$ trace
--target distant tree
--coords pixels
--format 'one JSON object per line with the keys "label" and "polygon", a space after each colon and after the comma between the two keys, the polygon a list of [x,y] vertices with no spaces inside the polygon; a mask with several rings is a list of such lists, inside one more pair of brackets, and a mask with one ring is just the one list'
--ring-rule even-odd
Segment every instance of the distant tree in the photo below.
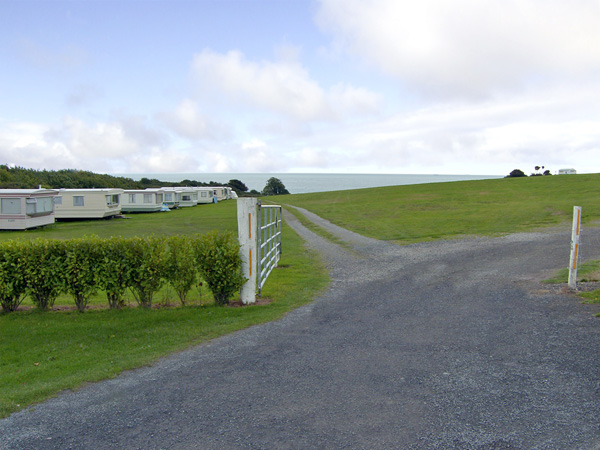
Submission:
{"label": "distant tree", "polygon": [[514,170],[510,172],[510,174],[506,177],[526,177],[526,174],[522,171],[518,169],[514,169]]}
{"label": "distant tree", "polygon": [[537,166],[537,165],[534,167],[535,173],[533,173],[529,176],[542,176],[542,173],[539,172],[540,170],[546,168],[543,166]]}
{"label": "distant tree", "polygon": [[285,187],[281,180],[272,176],[267,182],[262,192],[262,195],[265,196],[279,195],[290,194],[290,193]]}
{"label": "distant tree", "polygon": [[550,171],[550,169],[549,171],[548,169],[544,171],[543,174],[545,176],[547,176],[552,175]]}
{"label": "distant tree", "polygon": [[227,186],[231,187],[238,195],[242,193],[244,193],[248,191],[248,187],[241,181],[236,179],[231,179],[227,184]]}

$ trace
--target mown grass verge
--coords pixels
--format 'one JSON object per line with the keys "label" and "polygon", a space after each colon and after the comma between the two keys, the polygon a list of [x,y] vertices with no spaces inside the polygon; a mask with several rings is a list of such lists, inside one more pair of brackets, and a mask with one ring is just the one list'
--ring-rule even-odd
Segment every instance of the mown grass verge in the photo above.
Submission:
{"label": "mown grass verge", "polygon": [[[577,283],[595,283],[600,282],[600,260],[591,260],[580,264],[577,270]],[[544,283],[553,284],[561,284],[568,283],[569,273],[569,268],[563,268],[556,272],[551,278],[544,280]],[[583,298],[586,303],[600,303],[600,288],[589,291],[577,291],[577,295],[582,298]]]}
{"label": "mown grass verge", "polygon": [[335,235],[311,221],[303,214],[294,207],[287,207],[286,211],[294,215],[303,226],[311,231],[316,234],[325,239],[350,251],[354,251],[353,250],[352,246]]}
{"label": "mown grass verge", "polygon": [[[243,307],[219,307],[214,305],[203,288],[191,301],[192,306],[180,307],[163,307],[150,310],[139,308],[125,308],[121,310],[108,310],[102,294],[98,294],[92,303],[96,306],[82,314],[72,311],[58,311],[40,312],[34,309],[0,315],[0,417],[4,417],[20,409],[48,398],[65,389],[76,389],[85,383],[114,377],[123,371],[151,363],[160,357],[225,334],[254,325],[277,319],[293,309],[310,302],[328,283],[327,273],[317,255],[306,249],[303,241],[288,227],[283,227],[284,252],[280,261],[280,267],[274,270],[263,290],[263,298],[272,300],[268,304]],[[41,234],[53,237],[71,238],[91,234],[106,236],[123,235],[134,235],[136,229],[142,234],[158,234],[157,228],[164,234],[205,232],[208,228],[235,229],[235,202],[225,202],[214,209],[190,208],[161,215],[163,219],[173,220],[181,212],[184,219],[172,221],[172,228],[164,224],[151,230],[147,223],[155,221],[156,215],[136,215],[130,220],[117,220],[80,223],[58,224],[50,230],[40,230],[20,234],[33,238]],[[55,306],[73,305],[73,301],[67,296],[61,296]],[[166,288],[161,292],[163,303],[174,294]],[[62,225],[70,225],[70,232],[65,232]]]}

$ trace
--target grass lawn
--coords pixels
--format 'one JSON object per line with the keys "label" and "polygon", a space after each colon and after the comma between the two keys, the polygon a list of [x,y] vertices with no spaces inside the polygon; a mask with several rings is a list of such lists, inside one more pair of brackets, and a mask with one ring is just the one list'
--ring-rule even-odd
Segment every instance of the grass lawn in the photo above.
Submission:
{"label": "grass lawn", "polygon": [[0,231],[0,240],[45,238],[52,239],[67,239],[93,235],[103,238],[114,236],[130,237],[137,236],[160,235],[168,236],[182,234],[204,233],[215,229],[228,230],[237,233],[236,201],[224,201],[216,204],[204,204],[194,207],[182,208],[166,212],[127,214],[124,219],[91,220],[58,222],[42,228],[23,231]]}
{"label": "grass lawn", "polygon": [[[251,325],[279,318],[288,311],[312,300],[328,283],[327,275],[317,256],[306,250],[303,241],[285,225],[283,240],[284,253],[278,269],[274,270],[263,291],[264,297],[274,299],[270,304],[240,308],[220,308],[212,305],[207,291],[194,292],[189,307],[169,307],[146,310],[131,307],[120,311],[94,309],[81,314],[73,312],[40,312],[33,310],[0,315],[0,417],[56,394],[59,390],[76,388],[84,383],[112,377],[127,369],[150,363],[163,355]],[[277,203],[303,207],[343,227],[369,237],[403,243],[471,235],[491,235],[524,231],[571,222],[573,206],[583,206],[583,225],[592,224],[600,219],[600,174],[552,176],[454,182],[282,196],[276,197]],[[237,231],[236,202],[222,202],[215,205],[204,205],[163,213],[128,215],[128,219],[59,223],[42,229],[22,232],[0,232],[0,239],[30,239],[39,237],[64,239],[89,235],[108,236],[167,235],[201,233],[215,229]],[[170,303],[176,294],[164,288],[158,295],[157,303]],[[63,295],[56,304],[74,304],[69,297]],[[91,304],[102,305],[107,303],[99,294]]]}
{"label": "grass lawn", "polygon": [[[82,314],[72,311],[39,312],[35,309],[0,315],[0,417],[4,417],[15,411],[45,399],[64,389],[75,389],[85,383],[114,377],[124,370],[151,363],[161,356],[249,326],[277,319],[289,311],[311,301],[328,283],[327,274],[316,254],[306,250],[303,241],[288,227],[284,225],[283,232],[284,251],[279,267],[272,272],[263,290],[263,298],[273,300],[267,305],[242,307],[218,307],[214,305],[209,293],[204,289],[192,293],[191,306],[181,307],[165,307],[148,310],[133,307],[115,311],[104,309],[91,309]],[[130,220],[95,221],[60,223],[46,229],[17,233],[0,233],[0,239],[45,237],[52,238],[68,238],[94,234],[104,237],[114,235],[197,233],[216,229],[237,230],[235,202],[223,202],[216,205],[201,206],[164,213],[132,215]],[[157,303],[176,302],[176,294],[164,288],[158,295]],[[63,295],[55,305],[75,305],[70,297]],[[95,305],[108,305],[100,293],[91,303]]]}
{"label": "grass lawn", "polygon": [[546,176],[437,183],[329,192],[325,193],[289,195],[278,197],[278,202],[305,208],[338,225],[368,237],[405,243],[438,239],[445,239],[471,235],[492,235],[530,230],[572,221],[573,206],[582,206],[584,226],[600,219],[600,174]]}

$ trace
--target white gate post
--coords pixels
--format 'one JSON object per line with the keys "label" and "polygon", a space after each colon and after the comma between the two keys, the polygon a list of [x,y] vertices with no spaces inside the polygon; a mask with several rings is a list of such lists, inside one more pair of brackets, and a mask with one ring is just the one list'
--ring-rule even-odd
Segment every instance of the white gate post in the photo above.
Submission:
{"label": "white gate post", "polygon": [[579,241],[581,226],[581,212],[582,208],[578,206],[575,206],[573,219],[572,230],[571,247],[570,258],[569,273],[568,286],[572,289],[576,289],[577,267],[578,261],[579,245]]}
{"label": "white gate post", "polygon": [[241,287],[241,299],[243,304],[256,303],[257,267],[257,260],[258,256],[257,249],[257,219],[256,215],[257,205],[257,198],[238,198],[237,203],[238,229],[238,237],[240,245],[240,253],[242,261],[242,275],[249,280]]}

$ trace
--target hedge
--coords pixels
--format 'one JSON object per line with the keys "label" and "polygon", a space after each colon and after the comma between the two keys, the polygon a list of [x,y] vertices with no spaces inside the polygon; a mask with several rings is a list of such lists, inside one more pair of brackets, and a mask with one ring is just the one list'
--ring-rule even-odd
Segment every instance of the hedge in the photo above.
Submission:
{"label": "hedge", "polygon": [[27,294],[40,310],[49,310],[60,293],[71,294],[78,310],[83,312],[91,295],[99,291],[105,291],[110,309],[124,307],[124,296],[128,288],[141,307],[151,307],[154,294],[166,283],[170,284],[177,293],[182,304],[186,303],[188,291],[203,278],[211,291],[217,304],[226,304],[245,281],[241,274],[241,260],[239,256],[239,245],[233,233],[213,232],[204,235],[161,237],[142,237],[101,239],[95,236],[68,240],[58,240],[6,241],[0,242],[0,303],[4,312],[15,312]]}

